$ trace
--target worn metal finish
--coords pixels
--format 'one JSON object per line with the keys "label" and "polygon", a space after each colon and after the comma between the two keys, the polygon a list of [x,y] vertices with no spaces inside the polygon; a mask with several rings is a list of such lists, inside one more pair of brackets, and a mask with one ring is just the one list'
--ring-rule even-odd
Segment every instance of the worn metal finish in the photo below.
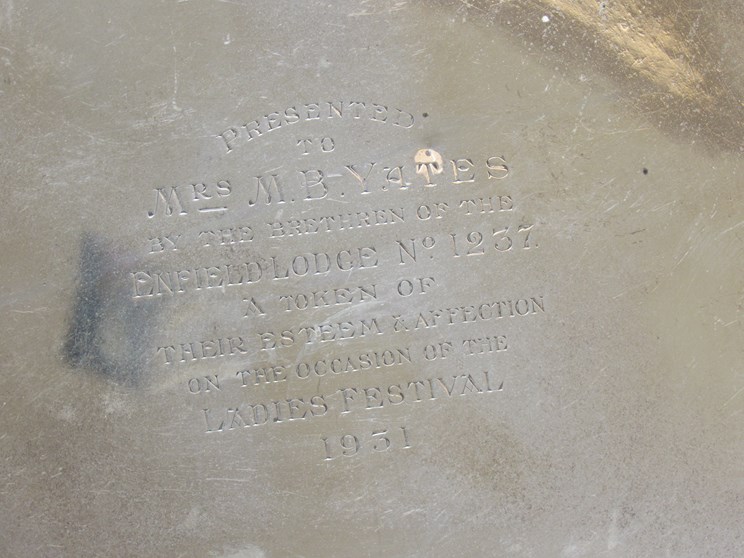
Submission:
{"label": "worn metal finish", "polygon": [[576,0],[316,2],[260,1],[64,2],[3,0],[0,4],[0,139],[2,179],[2,389],[0,393],[0,555],[10,557],[165,556],[239,558],[299,556],[730,557],[744,552],[744,443],[743,234],[742,194],[744,9],[739,1]]}

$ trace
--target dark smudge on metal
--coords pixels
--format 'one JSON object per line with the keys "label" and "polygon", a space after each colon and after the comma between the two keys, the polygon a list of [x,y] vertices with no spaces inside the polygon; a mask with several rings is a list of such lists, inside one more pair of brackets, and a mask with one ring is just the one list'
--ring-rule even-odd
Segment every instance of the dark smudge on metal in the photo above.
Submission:
{"label": "dark smudge on metal", "polygon": [[72,367],[85,369],[102,375],[108,379],[124,385],[137,386],[143,382],[142,372],[143,365],[140,355],[145,344],[147,318],[129,301],[114,293],[113,279],[116,275],[113,263],[115,259],[102,238],[85,233],[80,244],[79,274],[70,323],[63,348],[64,358]]}

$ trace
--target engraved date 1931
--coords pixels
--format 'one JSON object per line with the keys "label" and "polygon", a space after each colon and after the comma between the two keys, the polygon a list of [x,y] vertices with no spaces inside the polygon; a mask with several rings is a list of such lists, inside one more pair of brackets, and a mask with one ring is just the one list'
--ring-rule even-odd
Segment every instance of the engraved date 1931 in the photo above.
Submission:
{"label": "engraved date 1931", "polygon": [[344,434],[339,436],[321,437],[325,451],[324,460],[328,461],[343,457],[352,457],[366,454],[387,452],[396,449],[407,449],[412,447],[410,442],[408,430],[405,426],[391,429],[378,429],[362,435],[352,434]]}

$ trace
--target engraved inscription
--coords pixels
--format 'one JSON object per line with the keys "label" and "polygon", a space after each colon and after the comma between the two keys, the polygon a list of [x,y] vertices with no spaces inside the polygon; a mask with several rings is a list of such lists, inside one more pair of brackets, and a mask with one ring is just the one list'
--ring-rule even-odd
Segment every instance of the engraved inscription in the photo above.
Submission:
{"label": "engraved inscription", "polygon": [[319,308],[338,305],[345,305],[370,301],[378,299],[377,286],[374,284],[349,287],[344,287],[314,291],[306,293],[282,294],[278,297],[285,311],[304,310],[311,308]]}
{"label": "engraved inscription", "polygon": [[403,110],[378,103],[362,101],[340,101],[322,101],[299,104],[255,118],[240,124],[230,126],[215,136],[220,143],[224,153],[230,153],[238,144],[249,142],[274,131],[289,127],[300,122],[306,122],[339,119],[352,122],[361,120],[391,125],[402,128],[412,128],[415,120],[412,113]]}
{"label": "engraved inscription", "polygon": [[353,457],[363,452],[385,452],[397,449],[407,449],[412,447],[410,442],[408,430],[405,426],[401,426],[396,429],[379,429],[361,435],[355,434],[344,434],[334,437],[321,437],[325,453],[325,460],[330,461],[339,457]]}
{"label": "engraved inscription", "polygon": [[314,420],[330,414],[337,416],[370,412],[401,405],[411,405],[468,396],[503,392],[504,382],[496,380],[491,369],[477,372],[414,379],[407,382],[383,385],[379,384],[360,387],[342,387],[331,392],[304,397],[274,399],[251,403],[241,403],[233,407],[203,409],[203,423],[206,433],[211,434],[297,421]]}
{"label": "engraved inscription", "polygon": [[[148,224],[142,259],[127,272],[127,295],[138,305],[159,305],[172,311],[204,299],[228,309],[224,315],[194,316],[192,334],[180,334],[173,324],[149,352],[153,365],[178,376],[184,395],[196,404],[200,432],[228,437],[250,428],[260,434],[269,425],[312,424],[319,458],[330,466],[397,451],[415,452],[422,442],[399,420],[417,405],[466,405],[474,396],[495,403],[507,382],[515,381],[514,357],[524,350],[524,328],[542,321],[553,305],[540,286],[522,287],[521,276],[505,270],[523,270],[554,239],[545,237],[539,216],[531,215],[520,196],[519,159],[490,149],[475,155],[459,149],[417,145],[380,157],[369,157],[355,145],[345,145],[340,127],[380,126],[403,138],[415,124],[413,113],[384,104],[362,101],[321,101],[296,104],[231,125],[213,137],[234,171],[181,184],[150,183],[143,198],[143,221]],[[270,134],[275,142],[284,142],[286,160],[253,164],[251,158],[240,159],[232,152]],[[498,291],[486,290],[479,277],[498,272]],[[292,134],[273,133],[291,128]]]}

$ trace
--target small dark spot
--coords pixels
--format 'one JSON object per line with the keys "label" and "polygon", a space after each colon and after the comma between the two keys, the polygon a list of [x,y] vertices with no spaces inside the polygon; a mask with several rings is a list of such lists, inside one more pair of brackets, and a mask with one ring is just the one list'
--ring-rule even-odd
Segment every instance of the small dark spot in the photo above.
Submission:
{"label": "small dark spot", "polygon": [[428,114],[429,113],[426,112],[422,113],[422,116],[425,118],[429,117],[428,116]]}
{"label": "small dark spot", "polygon": [[647,168],[643,168],[642,171],[644,175],[648,175],[649,172]]}

